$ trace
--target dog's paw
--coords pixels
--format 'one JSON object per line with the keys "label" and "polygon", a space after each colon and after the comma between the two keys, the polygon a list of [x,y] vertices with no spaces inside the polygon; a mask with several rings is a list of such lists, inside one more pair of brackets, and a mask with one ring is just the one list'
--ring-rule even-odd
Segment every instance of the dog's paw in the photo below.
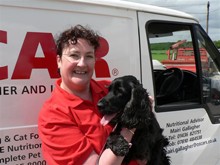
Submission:
{"label": "dog's paw", "polygon": [[106,148],[110,148],[115,155],[118,156],[125,156],[129,151],[130,146],[128,142],[125,140],[123,136],[114,134],[115,135],[110,135],[108,139],[107,140]]}

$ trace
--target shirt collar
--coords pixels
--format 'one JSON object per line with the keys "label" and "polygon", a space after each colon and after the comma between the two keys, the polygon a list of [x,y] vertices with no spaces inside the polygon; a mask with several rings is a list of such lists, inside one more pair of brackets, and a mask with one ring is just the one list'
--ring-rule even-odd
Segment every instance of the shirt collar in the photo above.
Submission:
{"label": "shirt collar", "polygon": [[[60,87],[61,82],[62,82],[61,78],[59,78],[56,82],[55,87],[56,85],[55,91],[53,92],[58,92],[60,97],[64,97],[66,100],[70,101],[71,105],[70,103],[71,107],[74,100],[74,107],[75,107],[86,101],[79,97],[69,93]],[[96,103],[100,98],[99,98],[99,94],[105,95],[104,94],[105,92],[98,82],[94,81],[96,80],[91,79],[90,84],[91,89],[93,97],[93,99],[94,99]]]}

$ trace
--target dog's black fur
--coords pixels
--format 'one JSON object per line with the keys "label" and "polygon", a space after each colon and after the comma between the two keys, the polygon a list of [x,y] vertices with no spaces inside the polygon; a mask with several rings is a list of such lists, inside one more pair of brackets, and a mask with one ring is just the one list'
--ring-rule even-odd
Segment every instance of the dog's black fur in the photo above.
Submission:
{"label": "dog's black fur", "polygon": [[[117,113],[116,117],[114,117],[110,124],[114,124],[118,123],[116,129],[112,132],[107,140],[106,147],[111,149],[117,156],[125,156],[123,163],[128,164],[132,160],[147,160],[147,165],[169,165],[170,163],[169,157],[166,154],[166,147],[169,143],[167,139],[162,134],[163,131],[160,127],[152,111],[152,106],[150,102],[148,93],[142,86],[137,79],[133,76],[127,75],[129,76],[120,77],[113,80],[109,87],[109,93],[98,102],[98,107],[100,111],[103,115],[108,115]],[[124,127],[129,129],[136,128],[136,130],[131,141],[132,145],[131,148],[126,140],[120,134],[120,130]]]}

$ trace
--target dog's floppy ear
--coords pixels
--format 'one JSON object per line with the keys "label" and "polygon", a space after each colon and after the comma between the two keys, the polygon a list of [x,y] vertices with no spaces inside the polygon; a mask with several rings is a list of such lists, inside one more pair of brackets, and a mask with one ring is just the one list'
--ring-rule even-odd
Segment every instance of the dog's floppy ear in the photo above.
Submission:
{"label": "dog's floppy ear", "polygon": [[151,120],[151,115],[152,111],[151,109],[151,105],[147,91],[143,88],[141,84],[139,84],[133,88],[131,93],[131,97],[130,101],[126,104],[124,111],[121,118],[122,118],[122,123],[125,127],[130,128],[140,128],[143,126],[147,126],[145,125],[149,123],[149,120]]}
{"label": "dog's floppy ear", "polygon": [[137,79],[136,77],[132,76],[130,76],[129,79],[129,84],[133,90],[135,88],[138,86],[142,86],[142,84],[140,84],[140,83]]}

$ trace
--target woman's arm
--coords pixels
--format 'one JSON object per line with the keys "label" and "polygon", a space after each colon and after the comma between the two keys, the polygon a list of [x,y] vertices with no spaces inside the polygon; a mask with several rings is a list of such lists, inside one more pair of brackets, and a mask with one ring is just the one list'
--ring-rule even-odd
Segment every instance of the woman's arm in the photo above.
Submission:
{"label": "woman's arm", "polygon": [[92,152],[83,164],[84,165],[95,165],[99,157],[99,155],[93,150]]}
{"label": "woman's arm", "polygon": [[75,163],[82,164],[87,159],[90,154],[94,149],[93,146],[88,139],[82,132],[77,125],[62,109],[54,108],[50,106],[46,106],[39,114],[38,129],[40,137],[42,144],[42,151],[45,159],[49,165],[58,165],[77,164]]}
{"label": "woman's arm", "polygon": [[[112,149],[105,149],[101,155],[98,162],[99,165],[121,165],[122,162],[124,158],[124,156],[117,156],[110,150]],[[123,128],[121,132],[121,134],[129,144],[133,136],[133,131],[134,133],[135,129],[129,130],[127,128]]]}

